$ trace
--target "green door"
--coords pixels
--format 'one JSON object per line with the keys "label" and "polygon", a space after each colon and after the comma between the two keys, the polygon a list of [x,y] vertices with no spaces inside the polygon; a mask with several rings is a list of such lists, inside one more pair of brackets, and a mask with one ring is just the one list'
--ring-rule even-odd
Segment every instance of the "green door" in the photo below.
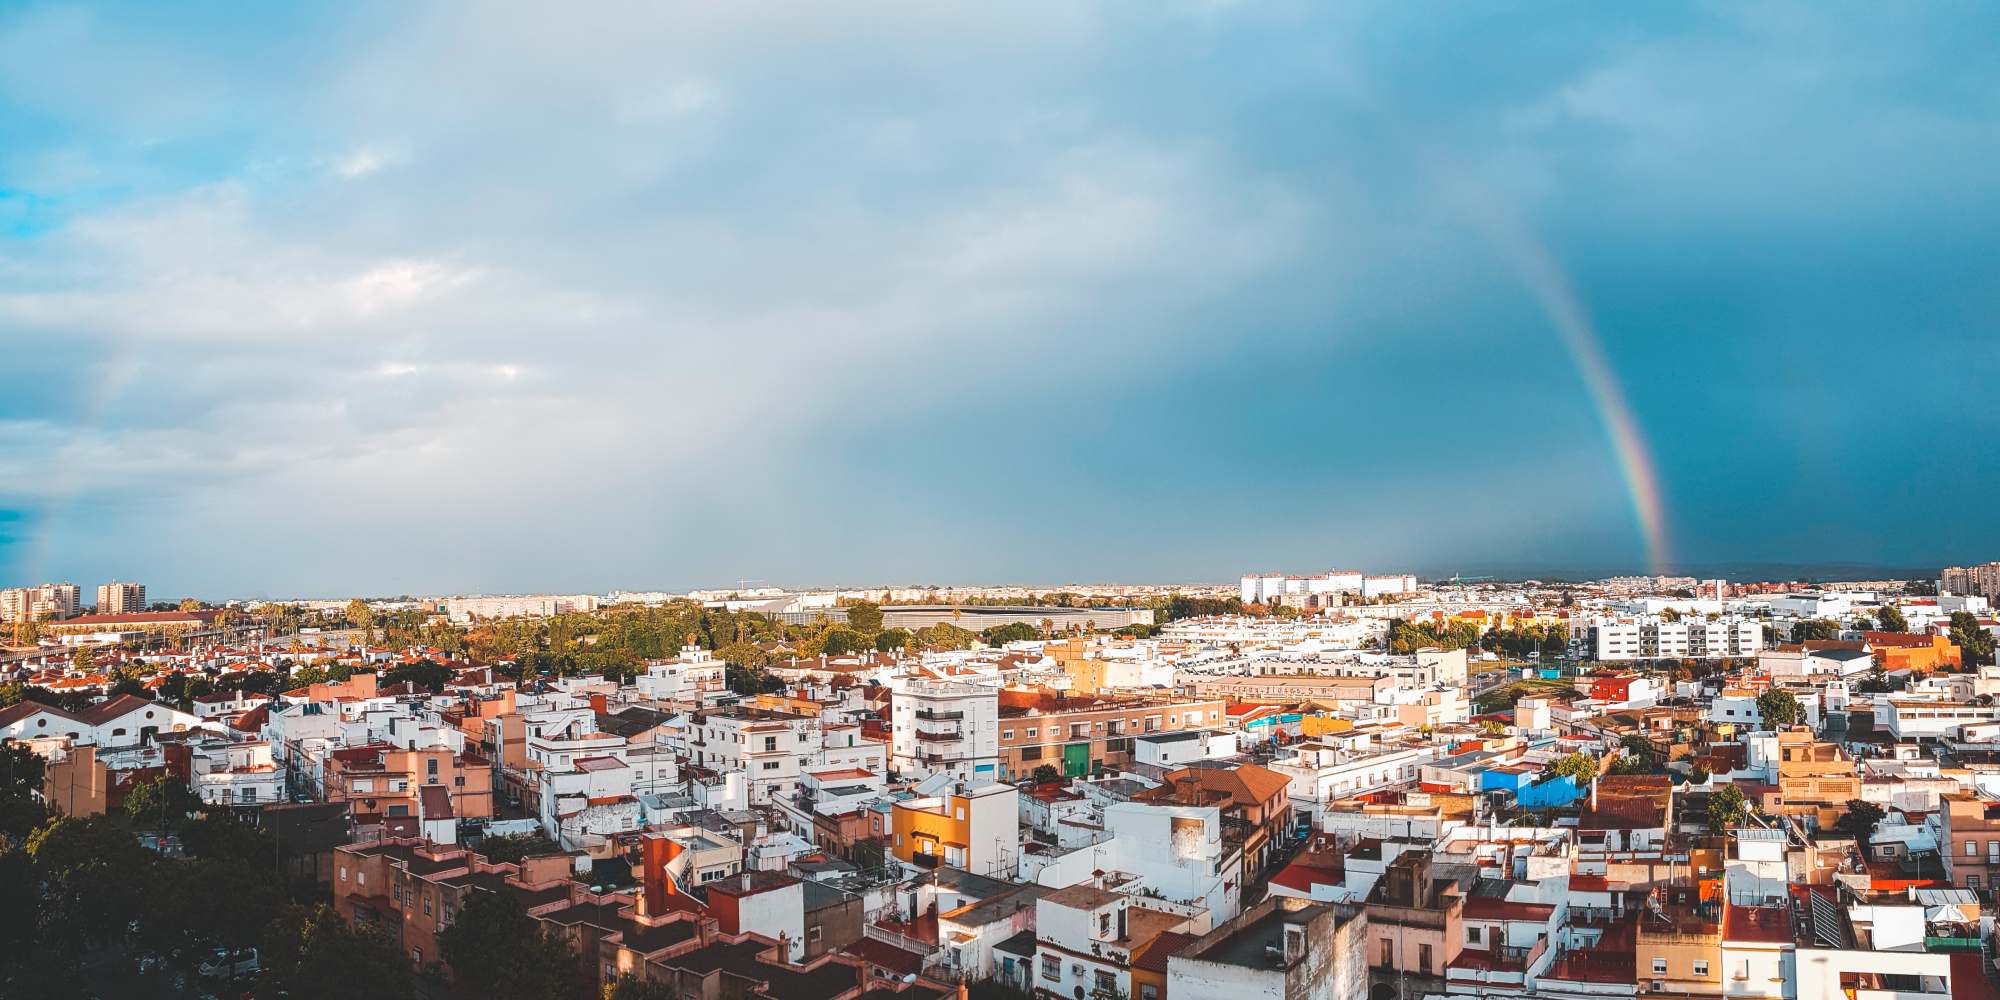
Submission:
{"label": "green door", "polygon": [[1078,777],[1086,775],[1089,770],[1090,759],[1088,743],[1067,744],[1063,749],[1064,773],[1070,777]]}

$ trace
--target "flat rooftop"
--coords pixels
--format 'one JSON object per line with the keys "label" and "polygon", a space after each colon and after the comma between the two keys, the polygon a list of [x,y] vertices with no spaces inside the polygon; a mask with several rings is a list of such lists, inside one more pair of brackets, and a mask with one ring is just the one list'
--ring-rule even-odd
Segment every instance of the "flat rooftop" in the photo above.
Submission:
{"label": "flat rooftop", "polygon": [[1295,910],[1278,907],[1231,933],[1227,938],[1197,955],[1197,959],[1249,968],[1266,969],[1280,969],[1286,966],[1277,956],[1282,953],[1284,928],[1289,925],[1301,925],[1309,922],[1332,908],[1330,904],[1319,903]]}

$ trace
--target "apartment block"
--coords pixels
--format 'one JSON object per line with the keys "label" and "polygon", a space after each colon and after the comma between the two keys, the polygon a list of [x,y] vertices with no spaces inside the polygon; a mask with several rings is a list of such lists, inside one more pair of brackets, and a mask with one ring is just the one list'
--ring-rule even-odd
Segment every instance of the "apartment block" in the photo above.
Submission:
{"label": "apartment block", "polygon": [[1067,697],[1060,693],[1037,690],[1004,690],[998,695],[998,757],[1000,780],[1015,780],[1032,775],[1039,766],[1052,766],[1068,777],[1083,776],[1106,767],[1126,768],[1133,763],[1134,737],[1145,734],[1222,727],[1225,706],[1221,699]]}
{"label": "apartment block", "polygon": [[993,779],[1001,766],[998,744],[999,695],[996,688],[981,685],[933,681],[909,681],[891,695],[891,766],[899,773],[921,777],[936,774],[949,774],[961,779]]}

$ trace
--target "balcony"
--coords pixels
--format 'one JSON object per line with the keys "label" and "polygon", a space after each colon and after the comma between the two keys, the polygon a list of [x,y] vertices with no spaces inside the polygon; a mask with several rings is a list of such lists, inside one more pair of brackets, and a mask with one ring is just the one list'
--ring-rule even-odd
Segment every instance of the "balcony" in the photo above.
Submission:
{"label": "balcony", "polygon": [[940,711],[929,709],[918,709],[915,713],[916,718],[921,721],[950,721],[955,722],[963,720],[965,713],[961,711]]}
{"label": "balcony", "polygon": [[924,742],[957,742],[963,739],[963,734],[958,732],[949,732],[943,733],[918,730],[914,734],[915,739]]}

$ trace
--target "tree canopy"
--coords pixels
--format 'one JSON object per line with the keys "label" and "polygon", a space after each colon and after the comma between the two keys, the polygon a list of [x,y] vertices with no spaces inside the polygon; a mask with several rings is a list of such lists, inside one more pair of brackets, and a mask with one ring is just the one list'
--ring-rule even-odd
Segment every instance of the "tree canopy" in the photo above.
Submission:
{"label": "tree canopy", "polygon": [[1742,823],[1748,816],[1748,801],[1743,792],[1734,784],[1725,784],[1710,793],[1707,811],[1709,823],[1712,830],[1719,833]]}
{"label": "tree canopy", "polygon": [[1759,694],[1757,701],[1760,717],[1764,725],[1774,730],[1798,724],[1804,717],[1804,711],[1796,697],[1790,692],[1776,687]]}

